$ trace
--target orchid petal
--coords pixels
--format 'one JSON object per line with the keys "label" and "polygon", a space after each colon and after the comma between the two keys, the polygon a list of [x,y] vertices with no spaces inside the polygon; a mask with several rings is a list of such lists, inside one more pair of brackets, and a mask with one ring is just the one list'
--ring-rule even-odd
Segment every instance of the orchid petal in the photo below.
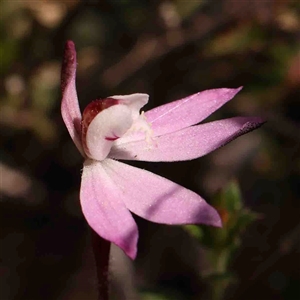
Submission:
{"label": "orchid petal", "polygon": [[170,224],[193,224],[202,223],[215,226],[221,226],[221,221],[219,216],[215,209],[208,204],[197,194],[171,181],[147,171],[136,168],[107,158],[103,163],[103,166],[109,176],[114,180],[116,185],[123,194],[126,207],[134,213],[150,221],[159,223]]}
{"label": "orchid petal", "polygon": [[198,123],[203,120],[234,97],[241,89],[241,88],[233,89],[224,88],[207,90],[167,104],[155,108],[144,113],[147,120],[152,126],[154,136],[157,136],[176,131]]}
{"label": "orchid petal", "polygon": [[114,141],[122,136],[131,126],[133,122],[131,110],[126,106],[121,104],[112,106],[102,111],[93,119],[88,128],[85,141],[86,143],[88,152],[87,155],[93,159],[101,161],[106,158],[112,146]]}
{"label": "orchid petal", "polygon": [[61,82],[62,96],[61,111],[62,117],[70,135],[75,144],[82,155],[84,155],[84,153],[81,142],[81,114],[78,102],[75,79],[76,75],[76,52],[74,43],[72,41],[68,41],[65,45],[64,54],[64,58],[61,73]]}
{"label": "orchid petal", "polygon": [[122,200],[123,196],[115,185],[111,178],[103,168],[101,163],[90,160],[86,160],[83,171],[80,193],[80,200],[83,213],[88,223],[101,237],[114,243],[122,249],[127,255],[133,259],[135,258],[137,250],[138,230],[135,221]]}
{"label": "orchid petal", "polygon": [[264,121],[260,118],[250,117],[236,117],[234,118],[220,120],[186,128],[178,131],[157,137],[152,141],[152,146],[147,140],[126,143],[122,144],[122,139],[118,140],[116,144],[112,148],[109,156],[113,158],[129,160],[156,161],[177,161],[194,159],[202,156],[226,144],[240,136],[248,132],[253,130],[262,125]]}

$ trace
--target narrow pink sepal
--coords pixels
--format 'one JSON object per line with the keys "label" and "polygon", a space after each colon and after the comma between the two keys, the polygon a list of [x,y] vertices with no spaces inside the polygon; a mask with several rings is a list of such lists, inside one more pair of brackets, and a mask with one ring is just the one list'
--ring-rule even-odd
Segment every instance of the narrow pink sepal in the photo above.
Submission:
{"label": "narrow pink sepal", "polygon": [[80,195],[81,206],[84,215],[89,225],[103,238],[112,242],[122,249],[130,258],[135,259],[137,251],[138,230],[134,219],[122,200],[124,197],[121,192],[115,185],[115,183],[103,168],[102,163],[90,160],[86,160],[84,165],[81,184]]}
{"label": "narrow pink sepal", "polygon": [[157,136],[176,131],[190,126],[199,123],[234,97],[242,88],[232,89],[225,88],[206,90],[179,100],[160,106],[144,113],[148,122],[152,124],[152,128],[155,136]]}
{"label": "narrow pink sepal", "polygon": [[261,126],[264,122],[261,118],[253,117],[234,117],[236,118],[225,119],[189,127],[178,131],[157,137],[153,141],[151,146],[145,139],[140,141],[117,144],[111,149],[110,156],[117,159],[151,161],[176,161],[189,160],[197,158],[207,154],[237,138],[238,137]]}
{"label": "narrow pink sepal", "polygon": [[71,137],[81,154],[84,156],[83,148],[81,142],[81,114],[78,102],[75,80],[76,74],[76,52],[74,43],[71,41],[67,41],[65,45],[64,56],[61,73],[61,86],[62,94],[61,113],[65,124],[68,130]]}
{"label": "narrow pink sepal", "polygon": [[107,158],[102,164],[107,173],[114,181],[116,185],[123,194],[126,207],[134,213],[150,221],[165,224],[196,224],[200,223],[221,227],[221,220],[216,210],[197,194],[171,181],[150,172],[121,163]]}

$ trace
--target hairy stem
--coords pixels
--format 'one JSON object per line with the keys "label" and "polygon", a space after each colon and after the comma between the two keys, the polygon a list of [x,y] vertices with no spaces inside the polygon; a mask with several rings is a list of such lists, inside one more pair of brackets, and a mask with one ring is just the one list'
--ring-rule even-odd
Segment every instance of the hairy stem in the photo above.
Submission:
{"label": "hairy stem", "polygon": [[92,229],[91,228],[91,233],[93,249],[95,259],[97,275],[97,279],[98,285],[97,283],[98,291],[98,300],[108,300],[109,298],[109,283],[108,278],[109,264],[110,242],[102,238]]}

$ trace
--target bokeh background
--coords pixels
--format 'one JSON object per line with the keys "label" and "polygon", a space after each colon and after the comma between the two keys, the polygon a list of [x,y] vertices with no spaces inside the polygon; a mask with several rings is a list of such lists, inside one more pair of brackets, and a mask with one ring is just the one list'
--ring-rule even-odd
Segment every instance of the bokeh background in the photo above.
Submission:
{"label": "bokeh background", "polygon": [[[188,162],[164,164],[141,163],[135,164],[181,184],[204,196],[208,201],[234,177],[240,184],[244,205],[259,214],[259,218],[244,231],[241,245],[232,261],[231,270],[240,280],[224,294],[224,299],[299,299],[300,241],[299,207],[300,185],[300,136],[299,132],[300,112],[300,49],[300,6],[297,0],[186,0],[162,1],[140,0],[63,1],[3,0],[0,4],[0,56],[1,60],[0,107],[1,140],[0,175],[0,222],[1,234],[0,299],[64,299],[96,299],[96,280],[89,231],[80,209],[78,197],[82,160],[71,140],[60,116],[60,71],[64,42],[71,38],[76,44],[78,55],[77,89],[82,110],[91,100],[116,94],[144,92],[151,96],[147,109],[209,88],[245,86],[233,100],[211,116],[209,120],[241,115],[259,115],[269,120],[263,127],[202,158]],[[207,264],[202,247],[181,228],[154,224],[136,217],[140,232],[138,259],[133,263],[124,257],[118,249],[113,249],[111,280],[115,299],[209,299],[206,295],[207,285],[201,275]]]}

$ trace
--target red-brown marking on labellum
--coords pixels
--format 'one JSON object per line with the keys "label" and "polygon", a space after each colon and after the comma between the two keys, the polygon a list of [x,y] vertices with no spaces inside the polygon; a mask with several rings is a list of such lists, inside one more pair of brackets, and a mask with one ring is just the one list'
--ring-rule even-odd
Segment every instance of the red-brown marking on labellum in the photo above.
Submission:
{"label": "red-brown marking on labellum", "polygon": [[[83,112],[81,124],[82,134],[82,141],[85,152],[88,153],[88,148],[86,144],[86,135],[88,127],[97,114],[106,109],[114,105],[115,105],[119,104],[119,100],[118,100],[111,98],[108,98],[104,99],[98,99],[93,101],[87,105]],[[108,136],[107,140],[113,140],[117,139],[119,137],[114,137],[111,139]]]}
{"label": "red-brown marking on labellum", "polygon": [[114,134],[113,135],[115,136],[111,137],[107,137],[106,135],[105,139],[109,141],[114,141],[118,139],[119,137],[120,139],[120,137]]}

